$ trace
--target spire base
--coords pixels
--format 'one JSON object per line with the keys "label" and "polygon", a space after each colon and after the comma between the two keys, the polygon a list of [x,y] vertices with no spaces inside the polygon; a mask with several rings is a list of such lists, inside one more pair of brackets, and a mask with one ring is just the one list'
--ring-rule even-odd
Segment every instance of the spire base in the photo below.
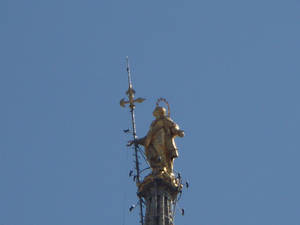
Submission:
{"label": "spire base", "polygon": [[148,175],[138,187],[138,195],[145,199],[146,206],[145,225],[173,225],[174,215],[174,210],[177,197],[178,193],[182,191],[182,185],[179,180],[173,175],[170,176],[169,174],[162,172],[156,175],[152,174]]}

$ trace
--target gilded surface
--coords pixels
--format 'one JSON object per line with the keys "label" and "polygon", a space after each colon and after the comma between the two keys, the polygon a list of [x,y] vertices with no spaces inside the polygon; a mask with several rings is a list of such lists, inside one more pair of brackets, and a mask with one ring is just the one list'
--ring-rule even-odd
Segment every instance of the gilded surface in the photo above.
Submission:
{"label": "gilded surface", "polygon": [[140,193],[142,193],[148,185],[154,182],[154,180],[158,180],[156,179],[162,180],[167,184],[172,187],[173,190],[177,190],[174,192],[177,192],[181,190],[183,186],[178,178],[175,178],[175,176],[171,176],[168,174],[162,171],[161,172],[155,175],[154,174],[150,174],[144,178],[143,182],[139,184],[138,185],[138,189]]}
{"label": "gilded surface", "polygon": [[173,170],[173,163],[174,159],[178,157],[178,150],[174,140],[177,136],[182,137],[184,136],[184,133],[174,121],[166,115],[166,109],[162,107],[158,106],[154,110],[153,114],[156,119],[153,121],[147,134],[144,138],[138,139],[137,138],[136,143],[144,146],[145,150],[146,157],[152,169],[152,175],[157,176],[161,175],[165,176],[174,177]]}

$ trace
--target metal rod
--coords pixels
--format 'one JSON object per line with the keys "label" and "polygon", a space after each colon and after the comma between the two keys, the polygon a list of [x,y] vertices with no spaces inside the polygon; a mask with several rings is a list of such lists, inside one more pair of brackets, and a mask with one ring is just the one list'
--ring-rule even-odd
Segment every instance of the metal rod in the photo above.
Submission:
{"label": "metal rod", "polygon": [[[133,136],[134,146],[135,163],[136,171],[136,175],[137,177],[136,182],[137,186],[140,182],[140,171],[138,157],[138,146],[136,143],[137,136],[136,135],[136,129],[135,114],[134,110],[135,108],[133,96],[134,91],[132,87],[132,84],[130,70],[128,57],[126,57],[127,64],[128,82],[129,87],[128,91],[129,103],[131,115],[132,125]],[[140,221],[142,225],[144,225],[143,218],[143,209],[142,198],[139,196],[140,213],[141,221]]]}

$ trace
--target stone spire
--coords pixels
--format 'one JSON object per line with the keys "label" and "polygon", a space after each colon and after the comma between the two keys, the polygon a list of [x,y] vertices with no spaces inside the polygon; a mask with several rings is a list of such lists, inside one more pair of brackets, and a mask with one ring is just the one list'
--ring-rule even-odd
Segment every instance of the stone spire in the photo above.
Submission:
{"label": "stone spire", "polygon": [[178,194],[181,190],[183,186],[179,183],[175,183],[178,181],[175,179],[166,178],[168,177],[150,175],[144,179],[143,183],[140,184],[139,189],[139,195],[145,200],[146,210],[144,222],[145,225],[174,225],[174,210]]}

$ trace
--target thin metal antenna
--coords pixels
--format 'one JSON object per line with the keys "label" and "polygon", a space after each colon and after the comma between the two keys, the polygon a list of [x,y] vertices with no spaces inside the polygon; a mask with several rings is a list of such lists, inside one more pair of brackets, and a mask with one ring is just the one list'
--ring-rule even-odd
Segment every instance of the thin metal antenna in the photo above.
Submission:
{"label": "thin metal antenna", "polygon": [[126,68],[128,75],[128,84],[130,88],[132,88],[131,73],[130,71],[129,60],[128,56],[126,56]]}
{"label": "thin metal antenna", "polygon": [[[137,136],[136,135],[136,130],[135,113],[134,108],[135,110],[135,102],[140,103],[144,101],[146,99],[140,98],[134,99],[134,97],[135,91],[134,91],[131,79],[131,75],[128,56],[126,58],[126,68],[128,75],[128,85],[129,87],[126,93],[127,97],[128,95],[128,99],[127,102],[124,98],[120,100],[120,104],[123,108],[127,104],[129,104],[131,116],[132,128],[133,139],[134,147],[135,167],[136,171],[136,184],[139,185],[140,183],[140,170],[139,165],[138,150],[138,146],[136,143]],[[143,217],[143,204],[141,196],[138,196],[139,200],[140,210],[140,215],[141,219],[140,221],[142,225],[144,225]]]}

